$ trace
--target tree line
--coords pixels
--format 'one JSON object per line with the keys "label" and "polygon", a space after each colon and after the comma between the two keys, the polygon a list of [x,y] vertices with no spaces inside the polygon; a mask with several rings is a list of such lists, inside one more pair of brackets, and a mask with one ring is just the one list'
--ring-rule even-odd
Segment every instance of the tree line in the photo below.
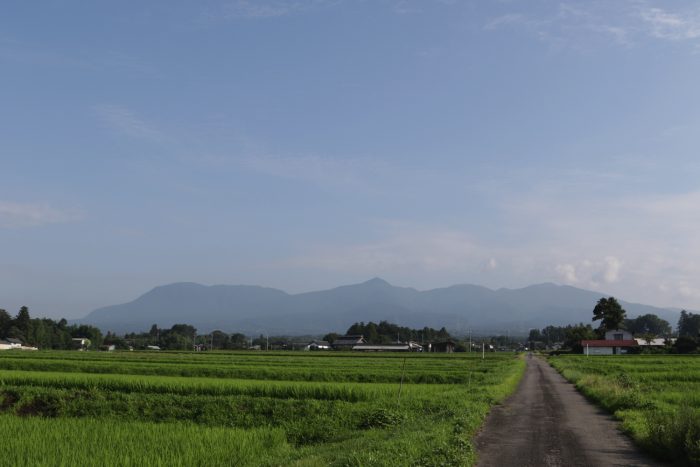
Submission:
{"label": "tree line", "polygon": [[[373,344],[384,344],[410,341],[419,342],[445,341],[452,338],[444,326],[438,330],[429,327],[425,327],[421,329],[413,329],[388,322],[384,320],[377,324],[371,321],[367,323],[361,322],[356,322],[347,329],[346,335],[363,335],[367,342]],[[335,333],[328,333],[323,339],[331,343],[341,335]]]}
{"label": "tree line", "polygon": [[0,309],[0,338],[12,338],[20,340],[26,345],[46,349],[66,350],[74,348],[73,338],[89,338],[93,346],[102,345],[103,337],[101,332],[97,327],[86,325],[69,325],[65,319],[57,321],[47,318],[31,318],[29,310],[26,306],[22,306],[17,314],[13,318],[5,309]]}
{"label": "tree line", "polygon": [[238,333],[229,334],[219,330],[215,330],[207,335],[198,335],[195,327],[188,324],[176,324],[169,328],[159,328],[157,324],[153,324],[148,332],[136,333],[128,333],[121,337],[108,333],[106,340],[113,344],[118,348],[127,348],[142,349],[148,346],[156,346],[162,349],[171,350],[190,350],[197,346],[201,348],[223,350],[247,349],[249,343],[248,339],[244,334]]}

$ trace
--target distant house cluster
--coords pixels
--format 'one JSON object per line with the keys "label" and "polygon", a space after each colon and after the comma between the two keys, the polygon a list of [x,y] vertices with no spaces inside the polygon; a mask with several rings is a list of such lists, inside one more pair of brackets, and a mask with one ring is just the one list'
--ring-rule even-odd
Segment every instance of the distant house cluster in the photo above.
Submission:
{"label": "distant house cluster", "polygon": [[314,341],[302,347],[304,350],[315,351],[326,350],[349,351],[374,352],[435,352],[450,353],[454,352],[455,347],[455,343],[449,340],[447,341],[430,343],[423,345],[417,343],[413,341],[403,342],[377,344],[373,343],[368,343],[366,339],[363,335],[344,335],[335,339],[332,344],[326,341]]}
{"label": "distant house cluster", "polygon": [[35,347],[29,346],[24,345],[21,340],[14,338],[5,338],[0,340],[0,350],[39,350]]}

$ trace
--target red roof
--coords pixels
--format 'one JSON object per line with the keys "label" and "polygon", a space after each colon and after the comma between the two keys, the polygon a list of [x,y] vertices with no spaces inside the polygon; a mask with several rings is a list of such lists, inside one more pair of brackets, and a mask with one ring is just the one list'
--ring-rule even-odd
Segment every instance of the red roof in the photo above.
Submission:
{"label": "red roof", "polygon": [[634,347],[639,346],[635,340],[582,340],[580,344],[584,347],[588,346],[589,347]]}

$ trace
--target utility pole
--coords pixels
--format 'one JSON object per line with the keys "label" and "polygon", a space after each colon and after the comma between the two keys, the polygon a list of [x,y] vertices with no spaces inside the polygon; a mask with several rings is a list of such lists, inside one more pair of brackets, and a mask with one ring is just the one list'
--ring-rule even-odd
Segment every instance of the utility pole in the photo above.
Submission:
{"label": "utility pole", "polygon": [[486,343],[482,342],[482,360],[485,359],[485,344]]}

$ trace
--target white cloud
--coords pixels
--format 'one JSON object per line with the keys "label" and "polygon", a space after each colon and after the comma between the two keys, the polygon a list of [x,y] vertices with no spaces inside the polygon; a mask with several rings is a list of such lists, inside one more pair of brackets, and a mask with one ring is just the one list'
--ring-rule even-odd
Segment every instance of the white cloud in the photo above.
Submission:
{"label": "white cloud", "polygon": [[342,3],[345,0],[233,0],[224,3],[216,9],[209,9],[204,14],[205,19],[214,20],[224,20],[265,19],[282,17],[316,8],[328,7]]}
{"label": "white cloud", "polygon": [[570,264],[558,264],[555,269],[557,273],[561,277],[563,281],[569,284],[574,284],[580,281],[576,275],[576,269],[574,265]]}
{"label": "white cloud", "polygon": [[484,30],[495,30],[507,26],[532,26],[537,24],[537,22],[530,18],[520,13],[510,13],[490,19],[483,27]]}
{"label": "white cloud", "polygon": [[[503,206],[508,219],[506,229],[525,232],[520,239],[521,249],[536,253],[539,264],[550,264],[553,276],[565,282],[596,290],[603,288],[608,292],[623,296],[630,300],[662,306],[673,306],[699,309],[700,303],[689,288],[680,284],[693,284],[700,273],[700,238],[693,232],[700,232],[700,192],[638,196],[632,195],[614,195],[603,191],[593,194],[590,187],[577,187],[574,181],[569,180],[568,186],[542,189],[541,193],[518,196],[510,195],[512,200]],[[545,272],[532,270],[525,273],[533,277],[545,277]],[[537,229],[532,229],[533,222],[537,223]]]}
{"label": "white cloud", "polygon": [[490,271],[496,270],[498,267],[498,263],[496,259],[492,257],[491,259],[490,257],[486,264],[486,269]]}
{"label": "white cloud", "polygon": [[284,16],[299,8],[299,3],[295,2],[273,1],[274,2],[264,1],[260,1],[236,0],[223,5],[220,16],[226,19],[253,18],[267,18]]}
{"label": "white cloud", "polygon": [[678,293],[682,296],[686,298],[693,299],[700,299],[700,288],[690,284],[688,281],[683,280],[678,283],[677,288]]}
{"label": "white cloud", "polygon": [[555,47],[576,48],[587,48],[598,41],[611,42],[619,46],[630,47],[646,38],[675,41],[689,41],[700,39],[700,8],[697,7],[683,11],[662,9],[637,0],[625,0],[617,2],[602,2],[571,0],[560,3],[553,2],[540,13],[527,13],[513,12],[504,14],[486,21],[482,29],[489,31],[508,28],[517,28],[527,31],[537,38]]}
{"label": "white cloud", "polygon": [[82,214],[76,210],[65,210],[57,209],[45,203],[21,203],[6,201],[0,201],[0,228],[9,228],[32,227],[48,224],[63,223],[82,219]]}
{"label": "white cloud", "polygon": [[652,36],[660,39],[675,40],[688,40],[700,38],[700,16],[697,11],[682,14],[669,12],[660,8],[648,8],[641,11],[640,15],[642,19],[650,28],[648,31]]}
{"label": "white cloud", "polygon": [[132,138],[139,139],[144,139],[156,141],[160,141],[164,140],[164,134],[152,125],[136,115],[134,112],[123,106],[117,105],[99,105],[94,108],[103,123],[111,129]]}
{"label": "white cloud", "polygon": [[622,264],[618,258],[611,256],[607,256],[604,260],[605,267],[602,275],[605,282],[610,284],[619,281],[620,271]]}
{"label": "white cloud", "polygon": [[603,284],[607,285],[619,282],[622,263],[617,257],[609,256],[598,261],[594,261],[587,259],[580,260],[575,263],[556,264],[555,271],[559,278],[568,284],[574,284],[590,288],[595,288],[599,287]]}

